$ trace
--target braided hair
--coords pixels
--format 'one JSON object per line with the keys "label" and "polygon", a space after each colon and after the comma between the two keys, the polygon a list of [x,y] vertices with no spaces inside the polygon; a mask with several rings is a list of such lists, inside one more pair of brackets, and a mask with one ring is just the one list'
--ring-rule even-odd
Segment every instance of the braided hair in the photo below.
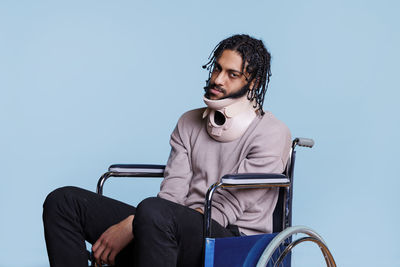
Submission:
{"label": "braided hair", "polygon": [[[240,54],[242,58],[242,71],[243,73],[247,62],[246,71],[250,76],[247,85],[248,88],[247,93],[247,98],[251,101],[256,100],[255,108],[256,106],[263,116],[264,112],[262,108],[266,91],[270,80],[271,72],[270,66],[271,56],[261,40],[258,40],[249,36],[249,35],[242,34],[232,36],[222,41],[214,48],[209,57],[209,62],[202,66],[205,69],[209,70],[209,76],[206,82],[206,89],[210,81],[215,63],[219,58],[224,50],[233,50]],[[253,86],[250,90],[249,86],[253,83]]]}

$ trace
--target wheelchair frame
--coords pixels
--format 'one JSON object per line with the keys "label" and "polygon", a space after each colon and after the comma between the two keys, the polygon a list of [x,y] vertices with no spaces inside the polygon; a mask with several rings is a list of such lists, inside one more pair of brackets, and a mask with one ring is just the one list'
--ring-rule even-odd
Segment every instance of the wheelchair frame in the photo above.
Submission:
{"label": "wheelchair frame", "polygon": [[[293,177],[296,152],[295,150],[296,146],[313,148],[314,142],[312,139],[304,138],[295,138],[293,141],[287,165],[283,174],[269,173],[228,174],[223,176],[220,181],[210,186],[206,194],[204,209],[204,232],[205,240],[211,237],[211,211],[213,194],[219,189],[225,189],[234,188],[238,189],[261,188],[280,188],[278,203],[274,210],[274,232],[281,231],[270,243],[263,252],[258,262],[257,267],[266,266],[276,250],[280,248],[281,244],[285,243],[286,248],[273,266],[279,266],[285,256],[289,254],[292,249],[299,244],[306,241],[310,241],[315,243],[320,247],[328,267],[336,267],[336,264],[326,244],[320,236],[314,231],[309,228],[302,226],[292,227],[292,209],[293,187]],[[98,180],[96,192],[102,196],[105,182],[111,177],[134,177],[138,178],[155,177],[163,177],[164,173],[165,165],[139,164],[114,164],[109,167],[108,172],[104,173]],[[292,241],[292,236],[299,233],[304,234],[309,236]],[[280,225],[275,224],[276,220]]]}

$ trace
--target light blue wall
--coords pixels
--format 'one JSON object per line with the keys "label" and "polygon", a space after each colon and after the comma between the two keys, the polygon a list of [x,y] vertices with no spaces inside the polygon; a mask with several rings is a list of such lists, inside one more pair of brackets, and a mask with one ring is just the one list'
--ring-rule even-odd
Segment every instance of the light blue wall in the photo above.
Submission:
{"label": "light blue wall", "polygon": [[[294,136],[313,137],[316,142],[316,148],[299,150],[295,186],[295,205],[294,224],[304,224],[316,229],[326,240],[340,266],[400,266],[398,218],[399,188],[398,159],[400,125],[398,100],[399,96],[400,26],[398,1],[174,1],[0,1],[0,8],[0,180],[0,266],[48,266],[41,219],[42,201],[51,190],[64,185],[74,185],[94,190],[97,179],[110,163],[165,163],[169,152],[168,138],[180,114],[189,109],[203,106],[201,99],[206,73],[201,68],[215,44],[232,33],[247,33],[263,39],[273,55],[272,68],[273,75],[265,106],[289,126]],[[157,193],[156,181],[141,185],[119,181],[106,188],[106,193],[114,197],[119,189],[121,199],[135,203],[148,194]],[[312,248],[298,254],[297,266],[311,266],[316,252]]]}

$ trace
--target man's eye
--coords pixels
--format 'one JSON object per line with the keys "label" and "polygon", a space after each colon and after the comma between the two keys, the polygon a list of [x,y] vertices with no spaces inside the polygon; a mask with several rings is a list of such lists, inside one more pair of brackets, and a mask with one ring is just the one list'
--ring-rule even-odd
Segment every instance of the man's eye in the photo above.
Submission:
{"label": "man's eye", "polygon": [[236,78],[240,76],[239,75],[235,73],[231,72],[233,73],[230,73],[230,75],[232,78]]}

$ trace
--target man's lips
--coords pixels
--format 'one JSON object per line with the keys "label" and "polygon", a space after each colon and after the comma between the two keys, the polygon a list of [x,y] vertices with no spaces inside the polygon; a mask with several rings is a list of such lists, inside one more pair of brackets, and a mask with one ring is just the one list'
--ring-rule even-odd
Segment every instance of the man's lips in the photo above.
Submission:
{"label": "man's lips", "polygon": [[211,87],[210,89],[209,87],[209,92],[212,94],[223,94],[224,92],[224,90],[216,87]]}

